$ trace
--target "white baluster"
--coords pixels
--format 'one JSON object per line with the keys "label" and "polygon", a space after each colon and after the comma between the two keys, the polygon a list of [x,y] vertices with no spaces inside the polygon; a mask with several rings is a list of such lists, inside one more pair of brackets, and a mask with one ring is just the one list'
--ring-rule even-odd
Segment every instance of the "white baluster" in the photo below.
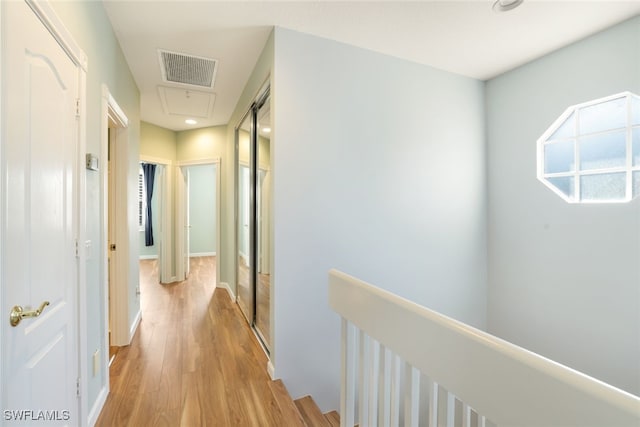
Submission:
{"label": "white baluster", "polygon": [[378,422],[379,394],[380,361],[380,345],[374,338],[369,338],[370,356],[369,375],[370,381],[368,393],[369,393],[369,413],[368,417],[370,426],[377,426]]}
{"label": "white baluster", "polygon": [[445,425],[448,427],[455,427],[455,407],[456,399],[455,395],[448,391],[447,390],[446,417],[446,421]]}
{"label": "white baluster", "polygon": [[370,339],[367,334],[361,331],[359,341],[359,365],[358,369],[359,373],[359,387],[358,385],[359,400],[358,421],[360,426],[365,426],[370,425],[369,420],[369,399],[370,359],[370,348],[369,343]]}
{"label": "white baluster", "polygon": [[379,410],[379,415],[378,426],[386,427],[390,427],[390,400],[391,389],[390,385],[391,367],[391,351],[384,346],[381,346],[381,369],[382,369],[380,381],[380,394],[381,404]]}
{"label": "white baluster", "polygon": [[418,427],[419,416],[420,376],[420,372],[409,363],[405,362],[405,383],[404,410],[404,425],[407,427]]}
{"label": "white baluster", "polygon": [[438,427],[438,395],[439,387],[437,383],[429,378],[430,387],[429,388],[429,416],[428,427]]}
{"label": "white baluster", "polygon": [[400,404],[400,358],[393,353],[390,353],[391,357],[390,390],[390,425],[396,427],[399,425]]}
{"label": "white baluster", "polygon": [[465,427],[471,427],[471,411],[472,411],[470,406],[463,402],[462,403],[462,426]]}
{"label": "white baluster", "polygon": [[355,390],[356,381],[355,377],[356,373],[355,358],[356,360],[357,345],[356,336],[357,332],[355,326],[343,318],[342,321],[342,352],[341,387],[341,400],[340,409],[341,427],[354,426],[355,422],[354,412]]}
{"label": "white baluster", "polygon": [[478,415],[477,422],[477,426],[480,427],[486,427],[487,425],[487,421],[485,417],[480,415],[481,414],[476,414]]}

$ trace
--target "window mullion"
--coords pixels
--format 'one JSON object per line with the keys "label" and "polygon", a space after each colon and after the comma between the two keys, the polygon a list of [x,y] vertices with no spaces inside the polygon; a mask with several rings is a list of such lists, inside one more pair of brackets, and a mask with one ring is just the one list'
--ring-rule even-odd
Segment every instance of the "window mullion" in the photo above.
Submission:
{"label": "window mullion", "polygon": [[[634,111],[639,96],[628,92],[618,94],[569,107],[538,140],[538,179],[566,200],[575,203],[612,202],[629,202],[639,195],[634,189],[640,164],[634,164],[635,131],[634,120],[638,129],[637,117]],[[585,155],[585,164],[582,163],[582,151]]]}

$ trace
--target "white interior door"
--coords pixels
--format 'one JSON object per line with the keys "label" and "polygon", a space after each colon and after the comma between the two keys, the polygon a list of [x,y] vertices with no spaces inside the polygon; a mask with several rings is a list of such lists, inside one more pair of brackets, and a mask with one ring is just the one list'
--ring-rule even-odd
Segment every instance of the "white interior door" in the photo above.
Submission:
{"label": "white interior door", "polygon": [[163,250],[163,242],[164,236],[163,221],[160,219],[162,215],[164,201],[163,193],[164,195],[164,166],[160,164],[156,164],[156,175],[154,183],[154,196],[158,201],[156,209],[157,209],[156,215],[160,218],[157,222],[157,229],[154,229],[155,237],[155,241],[157,246],[158,262],[158,275],[159,281],[162,281],[162,266],[164,261]]}
{"label": "white interior door", "polygon": [[189,178],[188,169],[185,167],[177,167],[176,176],[177,221],[176,228],[176,242],[178,242],[176,250],[176,280],[181,281],[186,279],[189,273],[189,213],[188,198]]}
{"label": "white interior door", "polygon": [[[2,7],[2,79],[2,182],[3,199],[1,228],[2,238],[2,348],[2,399],[3,419],[7,425],[80,425],[76,386],[78,371],[77,293],[78,265],[76,250],[76,238],[78,230],[78,121],[76,114],[80,71],[27,5],[23,2],[3,2]],[[34,313],[40,307],[44,308],[39,317],[25,318],[12,327],[8,318],[13,306],[21,306],[25,313]]]}
{"label": "white interior door", "polygon": [[182,204],[185,210],[185,219],[184,242],[183,241],[184,249],[184,254],[185,276],[189,277],[188,276],[190,271],[190,233],[191,231],[190,216],[189,181],[189,169],[185,167],[181,167],[184,184],[184,188]]}

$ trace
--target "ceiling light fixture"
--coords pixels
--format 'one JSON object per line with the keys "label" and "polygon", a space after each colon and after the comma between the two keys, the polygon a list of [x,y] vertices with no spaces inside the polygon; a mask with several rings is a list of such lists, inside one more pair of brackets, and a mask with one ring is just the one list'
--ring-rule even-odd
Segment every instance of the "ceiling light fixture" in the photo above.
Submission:
{"label": "ceiling light fixture", "polygon": [[185,122],[186,124],[193,125],[197,124],[197,121],[193,119],[186,119]]}
{"label": "ceiling light fixture", "polygon": [[510,11],[516,8],[522,4],[524,0],[496,0],[493,5],[493,12],[505,12]]}

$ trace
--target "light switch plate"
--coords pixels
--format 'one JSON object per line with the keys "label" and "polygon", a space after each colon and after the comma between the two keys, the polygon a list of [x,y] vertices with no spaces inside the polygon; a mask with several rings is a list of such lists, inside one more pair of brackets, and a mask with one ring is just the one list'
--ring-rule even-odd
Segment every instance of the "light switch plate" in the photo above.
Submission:
{"label": "light switch plate", "polygon": [[98,157],[90,153],[86,153],[86,169],[90,170],[97,171],[99,170],[99,166]]}

